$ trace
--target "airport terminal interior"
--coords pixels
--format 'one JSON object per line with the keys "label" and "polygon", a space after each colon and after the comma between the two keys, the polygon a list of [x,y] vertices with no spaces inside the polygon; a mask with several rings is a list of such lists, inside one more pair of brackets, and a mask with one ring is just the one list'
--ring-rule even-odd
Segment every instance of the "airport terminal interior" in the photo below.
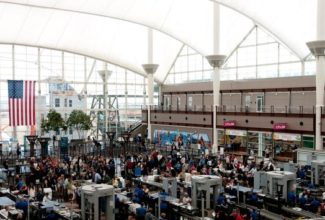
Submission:
{"label": "airport terminal interior", "polygon": [[0,219],[47,220],[270,220],[325,219],[325,0],[12,0],[0,1]]}

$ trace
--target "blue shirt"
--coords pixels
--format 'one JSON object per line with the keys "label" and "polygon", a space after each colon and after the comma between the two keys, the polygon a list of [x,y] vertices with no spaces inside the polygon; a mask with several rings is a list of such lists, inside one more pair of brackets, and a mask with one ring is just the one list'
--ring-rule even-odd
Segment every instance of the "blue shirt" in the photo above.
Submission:
{"label": "blue shirt", "polygon": [[296,199],[296,197],[294,193],[292,192],[288,192],[288,201],[294,202]]}
{"label": "blue shirt", "polygon": [[315,207],[319,207],[320,206],[320,202],[318,200],[314,199],[311,203],[310,205]]}
{"label": "blue shirt", "polygon": [[136,215],[140,217],[144,217],[147,211],[148,210],[144,207],[140,207],[136,209]]}
{"label": "blue shirt", "polygon": [[139,198],[140,199],[142,199],[143,198],[145,193],[144,192],[142,188],[136,188],[134,192],[135,196]]}
{"label": "blue shirt", "polygon": [[303,205],[307,204],[306,203],[306,198],[303,196],[299,198],[299,203]]}
{"label": "blue shirt", "polygon": [[258,219],[258,215],[257,215],[256,211],[252,211],[251,214],[251,216],[252,220],[257,220]]}
{"label": "blue shirt", "polygon": [[21,190],[24,185],[25,187],[25,183],[21,180],[20,180],[17,185],[17,189],[20,190]]}
{"label": "blue shirt", "polygon": [[259,201],[258,200],[257,196],[254,192],[251,196],[251,200],[255,202]]}
{"label": "blue shirt", "polygon": [[164,195],[165,196],[168,196],[168,193],[166,192],[162,192],[161,191],[160,196],[162,196],[162,200],[160,206],[160,207],[162,210],[166,210],[168,207],[168,206],[167,202],[163,200]]}
{"label": "blue shirt", "polygon": [[222,195],[220,195],[217,200],[217,204],[220,205],[224,203],[225,199],[226,198]]}
{"label": "blue shirt", "polygon": [[25,211],[23,212],[27,212],[28,204],[29,203],[25,200],[22,200],[16,203],[16,208]]}

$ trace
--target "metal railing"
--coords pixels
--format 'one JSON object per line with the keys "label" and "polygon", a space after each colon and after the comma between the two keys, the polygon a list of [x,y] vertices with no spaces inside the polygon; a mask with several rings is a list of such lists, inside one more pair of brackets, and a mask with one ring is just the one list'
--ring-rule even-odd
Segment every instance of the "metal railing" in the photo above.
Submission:
{"label": "metal railing", "polygon": [[315,114],[315,107],[313,106],[276,106],[270,105],[272,106],[261,106],[261,107],[257,109],[256,107],[254,108],[247,106],[225,106],[225,105],[217,108],[217,112],[228,112],[249,113],[273,113],[294,114]]}
{"label": "metal railing", "polygon": [[[150,110],[154,112],[156,111],[165,112],[212,112],[213,110],[213,106],[203,105],[193,105],[189,106],[187,105],[177,106],[172,105],[166,106],[162,106],[152,105],[151,107],[150,105]],[[148,106],[142,106],[142,110],[148,110]]]}
{"label": "metal railing", "polygon": [[[123,142],[115,141],[111,144],[110,145],[109,140],[100,140],[98,141],[99,145],[97,146],[91,141],[85,141],[78,143],[75,146],[71,145],[69,146],[68,155],[73,157],[81,155],[103,156],[106,157],[110,156],[114,157],[118,157],[122,154],[124,154],[124,147],[125,143]],[[125,146],[125,151],[127,154],[131,154],[147,152],[148,148],[141,145],[141,143],[135,143],[131,141]]]}
{"label": "metal railing", "polygon": [[[262,106],[258,108],[254,107],[246,106],[233,105],[233,106],[228,105],[224,105],[217,108],[217,112],[222,113],[272,113],[295,114],[315,114],[316,111],[315,106],[273,106],[275,105],[267,106]],[[200,105],[186,106],[188,105],[180,106],[160,106],[154,105],[149,107],[152,112],[209,112],[213,112],[213,106]],[[148,110],[148,106],[142,106],[142,110]],[[322,114],[325,114],[325,109],[322,107]]]}
{"label": "metal railing", "polygon": [[129,131],[130,132],[132,132],[142,125],[142,121],[141,120],[134,123],[131,125],[130,124]]}

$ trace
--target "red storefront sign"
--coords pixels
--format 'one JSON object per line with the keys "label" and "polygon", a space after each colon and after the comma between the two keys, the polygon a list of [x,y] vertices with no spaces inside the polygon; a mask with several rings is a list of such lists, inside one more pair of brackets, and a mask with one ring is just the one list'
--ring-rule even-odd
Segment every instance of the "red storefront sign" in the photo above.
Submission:
{"label": "red storefront sign", "polygon": [[236,121],[224,121],[224,127],[234,127],[236,123],[234,122]]}
{"label": "red storefront sign", "polygon": [[288,125],[287,123],[277,123],[273,125],[273,129],[276,130],[283,130],[287,129]]}

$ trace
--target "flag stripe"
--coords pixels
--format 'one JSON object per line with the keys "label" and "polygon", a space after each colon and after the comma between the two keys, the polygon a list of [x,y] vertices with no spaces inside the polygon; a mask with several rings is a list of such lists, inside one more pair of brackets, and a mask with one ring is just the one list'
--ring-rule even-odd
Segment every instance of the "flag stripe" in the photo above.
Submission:
{"label": "flag stripe", "polygon": [[32,97],[33,102],[32,105],[33,109],[32,110],[32,114],[33,118],[32,125],[36,125],[36,103],[35,88],[36,82],[34,81],[32,81],[33,86],[32,87],[32,95],[33,99]]}
{"label": "flag stripe", "polygon": [[15,99],[15,104],[17,107],[15,110],[15,120],[17,125],[19,125],[19,115],[21,114],[18,114],[19,110],[18,106],[19,108],[19,99]]}
{"label": "flag stripe", "polygon": [[9,126],[11,126],[11,113],[10,108],[11,110],[10,105],[10,98],[8,98],[9,114]]}
{"label": "flag stripe", "polygon": [[8,91],[9,97],[8,101],[9,111],[9,126],[18,126],[23,125],[28,126],[32,126],[36,124],[36,115],[35,98],[36,100],[35,93],[35,81],[10,80],[8,80]]}

